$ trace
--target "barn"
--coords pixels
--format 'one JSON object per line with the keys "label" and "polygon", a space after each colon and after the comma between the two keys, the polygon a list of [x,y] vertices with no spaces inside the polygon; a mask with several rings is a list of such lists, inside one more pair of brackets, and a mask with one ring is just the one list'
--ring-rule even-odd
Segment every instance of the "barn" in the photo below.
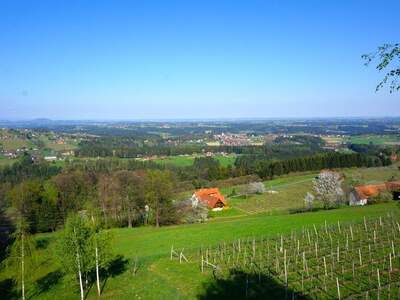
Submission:
{"label": "barn", "polygon": [[194,193],[191,198],[193,208],[197,206],[199,202],[201,202],[214,211],[219,211],[227,207],[227,205],[226,201],[224,197],[220,192],[218,188],[207,188],[203,189],[200,189],[194,192]]}
{"label": "barn", "polygon": [[364,205],[368,203],[368,198],[376,196],[380,193],[386,191],[392,192],[393,200],[400,200],[399,192],[400,190],[400,181],[394,181],[392,182],[388,182],[379,184],[371,185],[356,186],[350,194],[349,201],[350,206],[360,205]]}

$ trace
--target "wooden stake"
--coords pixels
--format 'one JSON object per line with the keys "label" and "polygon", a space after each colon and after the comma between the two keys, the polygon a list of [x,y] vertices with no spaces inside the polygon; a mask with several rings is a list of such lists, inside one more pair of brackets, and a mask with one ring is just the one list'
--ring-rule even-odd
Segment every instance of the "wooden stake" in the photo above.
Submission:
{"label": "wooden stake", "polygon": [[287,265],[286,258],[287,260],[286,248],[284,251],[284,264],[285,280],[285,284],[287,288],[288,285],[287,270]]}
{"label": "wooden stake", "polygon": [[340,260],[340,248],[338,244],[337,249],[337,262],[341,261]]}
{"label": "wooden stake", "polygon": [[317,260],[318,258],[318,245],[316,241],[315,243],[315,254]]}
{"label": "wooden stake", "polygon": [[367,228],[366,219],[364,215],[364,224],[365,232],[367,232]]}
{"label": "wooden stake", "polygon": [[350,226],[351,240],[353,241],[354,240],[352,227],[350,224]]}
{"label": "wooden stake", "polygon": [[378,286],[380,290],[381,286],[380,277],[379,269],[378,267],[377,272]]}

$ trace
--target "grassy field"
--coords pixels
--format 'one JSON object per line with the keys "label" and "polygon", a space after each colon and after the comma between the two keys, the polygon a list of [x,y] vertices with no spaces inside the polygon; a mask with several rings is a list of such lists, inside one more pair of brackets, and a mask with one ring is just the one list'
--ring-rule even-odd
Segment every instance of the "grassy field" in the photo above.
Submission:
{"label": "grassy field", "polygon": [[363,135],[359,136],[354,136],[350,137],[345,141],[355,144],[366,144],[385,145],[383,144],[390,145],[399,145],[400,143],[400,135]]}
{"label": "grassy field", "polygon": [[[173,165],[179,167],[187,167],[193,165],[194,160],[196,156],[171,156],[161,159],[154,159],[153,161],[160,164]],[[233,165],[236,159],[236,155],[231,154],[233,155],[221,156],[223,155],[217,155],[213,157],[215,159],[219,161],[222,166],[226,167],[229,165]]]}
{"label": "grassy field", "polygon": [[7,151],[14,151],[16,150],[24,147],[29,148],[33,146],[33,144],[28,141],[28,140],[16,138],[11,138],[13,139],[2,140],[0,141],[0,145],[2,145],[3,149]]}
{"label": "grassy field", "polygon": [[67,151],[76,149],[78,146],[78,144],[72,141],[67,139],[65,143],[66,144],[57,144],[56,142],[49,139],[46,136],[42,135],[41,137],[40,135],[40,140],[44,143],[45,147],[46,148],[57,152],[62,151]]}
{"label": "grassy field", "polygon": [[[363,207],[346,207],[333,210],[296,214],[289,214],[290,211],[302,207],[304,194],[311,190],[312,180],[317,173],[306,173],[302,174],[293,174],[264,182],[267,188],[279,192],[275,194],[267,194],[250,196],[246,198],[228,198],[230,209],[220,212],[211,212],[212,217],[207,223],[201,224],[172,226],[159,228],[149,227],[115,229],[111,230],[115,252],[120,257],[114,261],[112,271],[103,283],[103,299],[193,299],[204,293],[204,286],[214,280],[211,272],[201,273],[196,263],[180,264],[169,259],[171,245],[176,249],[185,249],[183,253],[191,253],[200,247],[219,244],[223,241],[228,242],[241,238],[273,238],[280,234],[288,234],[293,230],[299,231],[306,227],[312,229],[314,225],[321,226],[326,222],[334,225],[338,220],[344,224],[363,220],[364,216],[369,217],[383,216],[390,212],[400,214],[399,204],[393,202]],[[37,250],[37,265],[27,285],[27,299],[79,299],[78,286],[65,280],[55,254],[55,249],[58,233],[38,234],[35,239],[40,240],[43,247]],[[360,182],[367,183],[387,180],[390,176],[399,174],[398,164],[390,167],[363,169],[344,169],[343,173],[356,177]],[[16,286],[10,288],[10,271],[3,268],[0,272],[0,295],[6,295],[5,299],[17,299]],[[137,259],[141,267],[135,276],[131,271],[131,263]],[[96,291],[93,285],[88,292],[87,299],[97,299]],[[221,189],[225,195],[229,195],[234,187]]]}
{"label": "grassy field", "polygon": [[0,167],[3,166],[11,165],[12,164],[18,160],[16,159],[10,159],[6,157],[0,155]]}
{"label": "grassy field", "polygon": [[350,176],[355,179],[361,184],[368,184],[379,183],[387,181],[392,177],[396,178],[400,181],[400,176],[399,163],[397,163],[387,167],[362,168],[357,168],[345,169],[344,172],[345,175]]}
{"label": "grassy field", "polygon": [[[258,299],[358,299],[362,298],[375,299],[383,299],[398,298],[400,290],[400,262],[397,250],[400,246],[400,228],[398,211],[376,218],[366,218],[361,222],[344,223],[339,221],[335,224],[321,226],[306,227],[300,231],[293,231],[289,234],[272,237],[257,237],[238,238],[231,242],[222,241],[214,246],[201,247],[193,251],[186,251],[185,271],[191,265],[193,273],[200,272],[214,275],[215,279],[205,286],[201,299],[241,299],[245,298]],[[178,265],[178,259],[174,259]]]}
{"label": "grassy field", "polygon": [[[325,221],[329,224],[335,224],[339,220],[344,223],[362,220],[364,216],[375,217],[398,211],[398,205],[394,203],[388,203],[372,206],[347,208],[309,213],[289,215],[269,216],[265,214],[216,220],[212,222],[201,224],[174,226],[160,228],[146,227],[130,229],[115,229],[111,231],[114,236],[115,253],[122,256],[116,261],[112,272],[104,284],[102,299],[192,299],[203,292],[203,284],[213,280],[211,274],[203,274],[197,270],[193,272],[193,264],[181,265],[175,261],[170,261],[169,256],[171,245],[176,249],[185,248],[185,252],[203,246],[216,244],[222,241],[231,241],[235,239],[249,237],[274,237],[280,234],[286,234],[294,230],[300,230],[304,226],[312,228],[313,224],[320,227]],[[38,264],[27,286],[28,299],[79,299],[78,287],[63,280],[60,274],[60,268],[54,257],[55,242],[57,241],[57,234],[40,234],[35,239],[40,239],[45,246],[40,249]],[[4,269],[0,273],[0,285],[3,295],[9,295],[11,299],[13,294],[6,294],[5,285],[10,274]],[[134,277],[130,271],[129,264],[136,256],[140,265],[138,272]],[[89,291],[87,299],[96,299],[94,286]]]}
{"label": "grassy field", "polygon": [[[312,174],[293,175],[275,179],[273,180],[265,181],[264,184],[269,191],[273,191],[273,193],[256,194],[254,195],[232,197],[228,198],[229,204],[232,208],[236,209],[246,214],[252,214],[262,212],[269,212],[270,214],[286,212],[292,209],[295,209],[303,207],[303,199],[307,192],[312,190],[312,180],[318,173],[310,173]],[[222,189],[223,194],[228,195],[230,194],[233,188],[240,190],[240,186],[233,187]]]}
{"label": "grassy field", "polygon": [[[241,186],[234,186],[221,189],[221,191],[227,199],[229,204],[233,211],[231,212],[225,212],[215,213],[213,217],[222,217],[241,214],[251,214],[263,212],[267,212],[271,214],[282,213],[286,213],[298,210],[304,207],[303,200],[307,192],[312,192],[312,180],[319,173],[307,173],[303,174],[292,174],[263,182],[267,190],[274,191],[274,193],[267,193],[244,196],[237,196],[229,197],[233,190],[240,191]],[[340,170],[347,177],[352,177],[361,184],[381,183],[387,181],[394,176],[396,178],[400,178],[400,172],[398,168],[398,163],[388,167],[364,168],[352,168]],[[316,208],[320,207],[317,203]]]}

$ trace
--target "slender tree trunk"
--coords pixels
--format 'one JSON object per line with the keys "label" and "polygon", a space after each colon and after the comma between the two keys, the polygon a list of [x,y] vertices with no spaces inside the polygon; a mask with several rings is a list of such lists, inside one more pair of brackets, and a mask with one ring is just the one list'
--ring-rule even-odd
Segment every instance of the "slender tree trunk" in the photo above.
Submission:
{"label": "slender tree trunk", "polygon": [[132,228],[132,214],[130,208],[128,211],[128,228]]}
{"label": "slender tree trunk", "polygon": [[96,271],[97,287],[98,294],[100,297],[101,293],[100,285],[99,270],[99,264],[98,251],[97,242],[96,245],[95,249],[96,263]]}
{"label": "slender tree trunk", "polygon": [[104,220],[106,228],[107,228],[107,217],[106,208],[104,202],[102,204],[102,209],[104,217]]}
{"label": "slender tree trunk", "polygon": [[[98,248],[97,239],[95,242],[95,252],[96,270],[96,278],[97,288],[98,296],[102,295],[101,294],[100,284],[99,271],[99,261]],[[92,219],[93,225],[95,225],[95,221],[93,216],[92,214]],[[96,232],[95,234],[97,234]]]}
{"label": "slender tree trunk", "polygon": [[132,228],[132,217],[131,208],[129,204],[130,204],[128,195],[126,198],[127,207],[128,223],[128,228]]}
{"label": "slender tree trunk", "polygon": [[25,268],[24,261],[25,255],[24,250],[24,234],[22,234],[21,237],[21,282],[22,296],[22,300],[25,300],[25,287],[24,276]]}
{"label": "slender tree trunk", "polygon": [[80,258],[78,250],[77,251],[76,253],[77,259],[78,273],[80,286],[81,300],[84,300],[84,293],[82,277],[81,267],[80,262]]}
{"label": "slender tree trunk", "polygon": [[[81,300],[84,300],[84,290],[83,286],[82,275],[80,259],[79,250],[77,245],[76,252],[76,259],[77,263],[78,271],[79,282],[80,286]],[[74,232],[76,235],[75,229],[74,227]]]}
{"label": "slender tree trunk", "polygon": [[157,204],[156,209],[156,227],[159,227],[159,209]]}

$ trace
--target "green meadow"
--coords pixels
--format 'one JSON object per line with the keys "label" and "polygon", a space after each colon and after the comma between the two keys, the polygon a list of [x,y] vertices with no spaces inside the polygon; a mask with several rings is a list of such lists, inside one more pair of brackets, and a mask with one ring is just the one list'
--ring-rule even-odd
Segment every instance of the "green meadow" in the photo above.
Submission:
{"label": "green meadow", "polygon": [[[172,246],[179,251],[183,249],[183,253],[191,253],[202,247],[249,237],[275,237],[281,234],[287,234],[294,230],[300,231],[304,227],[322,226],[326,222],[330,224],[354,222],[361,222],[364,217],[373,218],[391,213],[400,214],[399,204],[392,202],[362,207],[345,207],[329,210],[322,210],[317,206],[314,212],[294,213],[303,207],[303,199],[306,192],[312,190],[312,180],[317,173],[292,174],[264,182],[266,188],[278,193],[235,197],[228,197],[234,187],[223,188],[222,192],[227,198],[230,208],[221,212],[211,212],[211,218],[206,223],[169,226],[159,228],[147,227],[112,229],[114,252],[116,258],[107,277],[103,276],[103,299],[193,299],[204,293],[204,286],[214,280],[210,273],[201,273],[194,262],[180,264],[176,259],[170,261],[170,250]],[[35,239],[38,247],[35,251],[37,260],[27,284],[27,299],[79,299],[78,285],[65,279],[56,252],[56,248],[59,232],[35,235]],[[354,177],[362,183],[385,181],[393,175],[399,176],[398,165],[387,167],[340,170],[346,175]],[[11,299],[18,299],[18,288],[10,282],[11,271],[4,267],[0,272],[0,293]],[[95,286],[90,286],[86,299],[97,299]],[[136,260],[139,268],[136,274],[132,270],[132,265]]]}
{"label": "green meadow", "polygon": [[[154,159],[153,161],[160,164],[171,165],[178,167],[187,167],[192,166],[196,156],[171,156],[164,158]],[[213,156],[213,158],[220,162],[221,166],[227,167],[229,165],[233,166],[236,159],[236,155],[232,154],[228,154],[230,155],[222,156],[224,155],[219,155]]]}
{"label": "green meadow", "polygon": [[2,140],[0,143],[1,146],[2,144],[2,148],[7,151],[14,151],[21,148],[25,147],[28,148],[33,146],[33,144],[27,140],[26,139],[14,138],[9,138],[11,139]]}
{"label": "green meadow", "polygon": [[[194,271],[193,264],[179,264],[177,260],[170,261],[170,247],[188,252],[203,246],[214,245],[223,241],[231,241],[239,238],[252,237],[275,237],[280,234],[286,234],[294,230],[300,230],[304,227],[321,226],[326,222],[333,225],[338,221],[346,223],[360,221],[365,217],[375,217],[382,216],[390,212],[399,213],[399,208],[395,202],[363,207],[349,207],[333,210],[299,214],[271,216],[263,213],[256,215],[217,220],[203,224],[183,225],[158,228],[151,227],[112,229],[115,255],[119,255],[113,266],[113,270],[103,283],[103,299],[193,299],[203,292],[204,284],[213,280],[212,275]],[[37,251],[38,262],[35,268],[30,270],[31,277],[27,285],[27,298],[44,299],[79,299],[78,287],[75,282],[68,282],[63,278],[60,267],[55,255],[55,251],[58,233],[51,234],[40,234],[35,237],[38,245],[42,245]],[[10,274],[4,269],[0,273],[0,285],[3,295],[7,294],[12,298],[17,299],[16,288],[12,291],[5,290]],[[137,259],[139,267],[138,273],[134,274],[130,271],[130,263]],[[87,295],[87,299],[97,299],[95,288],[93,285]]]}
{"label": "green meadow", "polygon": [[400,135],[362,135],[358,136],[352,136],[347,139],[348,142],[355,144],[367,144],[382,145],[386,144],[387,145],[399,145],[400,143]]}

